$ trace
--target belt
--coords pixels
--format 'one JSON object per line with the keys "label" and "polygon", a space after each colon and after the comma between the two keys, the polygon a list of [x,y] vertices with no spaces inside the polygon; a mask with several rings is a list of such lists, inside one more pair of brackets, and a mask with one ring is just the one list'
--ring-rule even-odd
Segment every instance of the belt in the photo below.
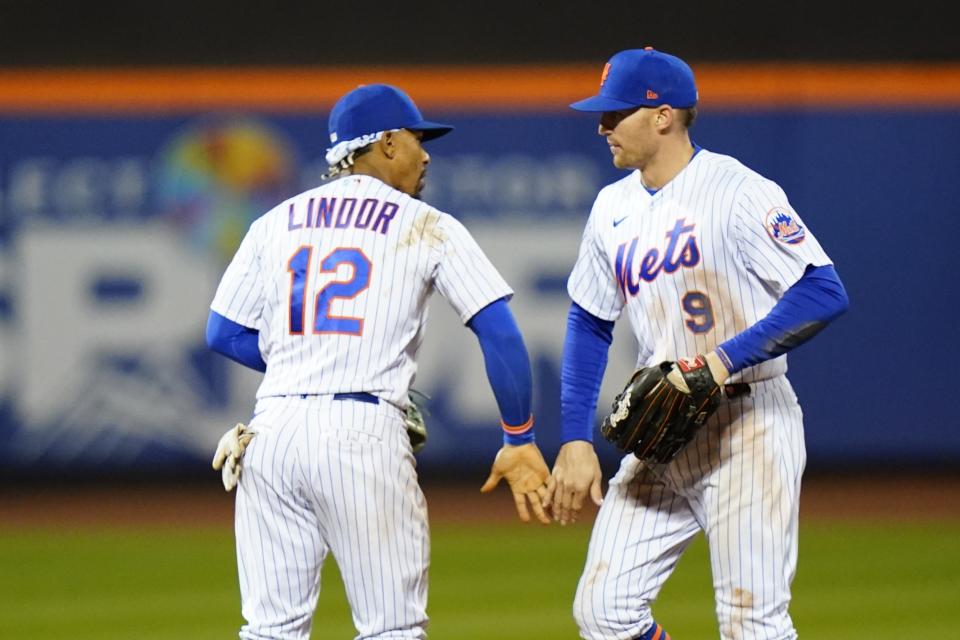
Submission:
{"label": "belt", "polygon": [[334,400],[352,400],[372,404],[379,404],[380,400],[378,397],[372,394],[364,392],[348,392],[346,393],[337,393],[333,395]]}
{"label": "belt", "polygon": [[723,386],[723,393],[728,399],[732,399],[743,396],[748,396],[751,392],[750,385],[746,383],[731,383]]}
{"label": "belt", "polygon": [[[346,392],[344,393],[337,393],[333,395],[333,399],[338,401],[345,400],[352,400],[372,404],[379,404],[380,400],[378,397],[372,394],[364,392]],[[324,394],[300,394],[300,399],[305,399],[311,397],[318,397]]]}

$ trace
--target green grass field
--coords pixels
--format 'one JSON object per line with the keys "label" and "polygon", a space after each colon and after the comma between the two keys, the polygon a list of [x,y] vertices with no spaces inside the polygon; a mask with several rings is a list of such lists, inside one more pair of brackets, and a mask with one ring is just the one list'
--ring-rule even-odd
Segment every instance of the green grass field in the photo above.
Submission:
{"label": "green grass field", "polygon": [[[235,637],[241,619],[231,530],[206,528],[182,531],[32,529],[8,530],[0,528],[0,639],[196,640]],[[803,639],[845,640],[905,637],[947,638],[960,636],[960,521],[945,523],[907,524],[812,523],[802,528],[799,573],[794,585],[793,617]],[[434,526],[430,589],[431,637],[442,639],[557,639],[578,637],[569,610],[590,530],[586,523],[568,528],[480,524]],[[689,550],[655,606],[656,616],[677,640],[717,638],[705,543],[701,539]],[[355,635],[334,563],[326,567],[312,638],[347,639]]]}

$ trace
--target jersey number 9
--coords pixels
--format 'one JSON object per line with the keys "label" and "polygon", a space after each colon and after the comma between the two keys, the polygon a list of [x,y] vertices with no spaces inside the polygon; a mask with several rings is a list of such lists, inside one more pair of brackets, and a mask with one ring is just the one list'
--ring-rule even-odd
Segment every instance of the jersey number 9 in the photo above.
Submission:
{"label": "jersey number 9", "polygon": [[714,317],[710,300],[706,294],[698,291],[690,291],[683,296],[682,301],[683,310],[691,317],[684,322],[689,330],[696,334],[705,333],[711,330],[715,325]]}

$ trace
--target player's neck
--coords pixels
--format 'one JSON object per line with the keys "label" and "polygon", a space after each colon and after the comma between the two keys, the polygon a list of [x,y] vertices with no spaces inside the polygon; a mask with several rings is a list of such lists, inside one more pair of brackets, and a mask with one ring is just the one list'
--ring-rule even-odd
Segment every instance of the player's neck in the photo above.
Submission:
{"label": "player's neck", "polygon": [[363,175],[375,178],[386,184],[390,184],[387,175],[377,167],[371,163],[357,163],[352,168],[351,174],[356,175]]}
{"label": "player's neck", "polygon": [[376,179],[394,188],[399,188],[395,173],[391,167],[391,163],[376,149],[369,152],[356,159],[351,172],[355,175],[365,175]]}
{"label": "player's neck", "polygon": [[640,168],[642,182],[646,188],[659,190],[679,174],[689,163],[694,154],[694,148],[689,138],[685,137],[682,141],[665,145],[657,153],[646,165]]}

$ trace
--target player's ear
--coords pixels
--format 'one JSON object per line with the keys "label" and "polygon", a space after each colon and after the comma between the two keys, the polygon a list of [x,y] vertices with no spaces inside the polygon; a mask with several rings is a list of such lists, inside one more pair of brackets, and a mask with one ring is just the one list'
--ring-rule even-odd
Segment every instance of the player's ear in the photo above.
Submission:
{"label": "player's ear", "polygon": [[667,129],[673,121],[674,117],[674,113],[672,108],[666,105],[664,105],[657,108],[657,112],[654,118],[654,123],[657,129],[661,131]]}
{"label": "player's ear", "polygon": [[390,159],[394,158],[397,152],[397,142],[395,138],[395,131],[386,131],[377,143],[384,156]]}

